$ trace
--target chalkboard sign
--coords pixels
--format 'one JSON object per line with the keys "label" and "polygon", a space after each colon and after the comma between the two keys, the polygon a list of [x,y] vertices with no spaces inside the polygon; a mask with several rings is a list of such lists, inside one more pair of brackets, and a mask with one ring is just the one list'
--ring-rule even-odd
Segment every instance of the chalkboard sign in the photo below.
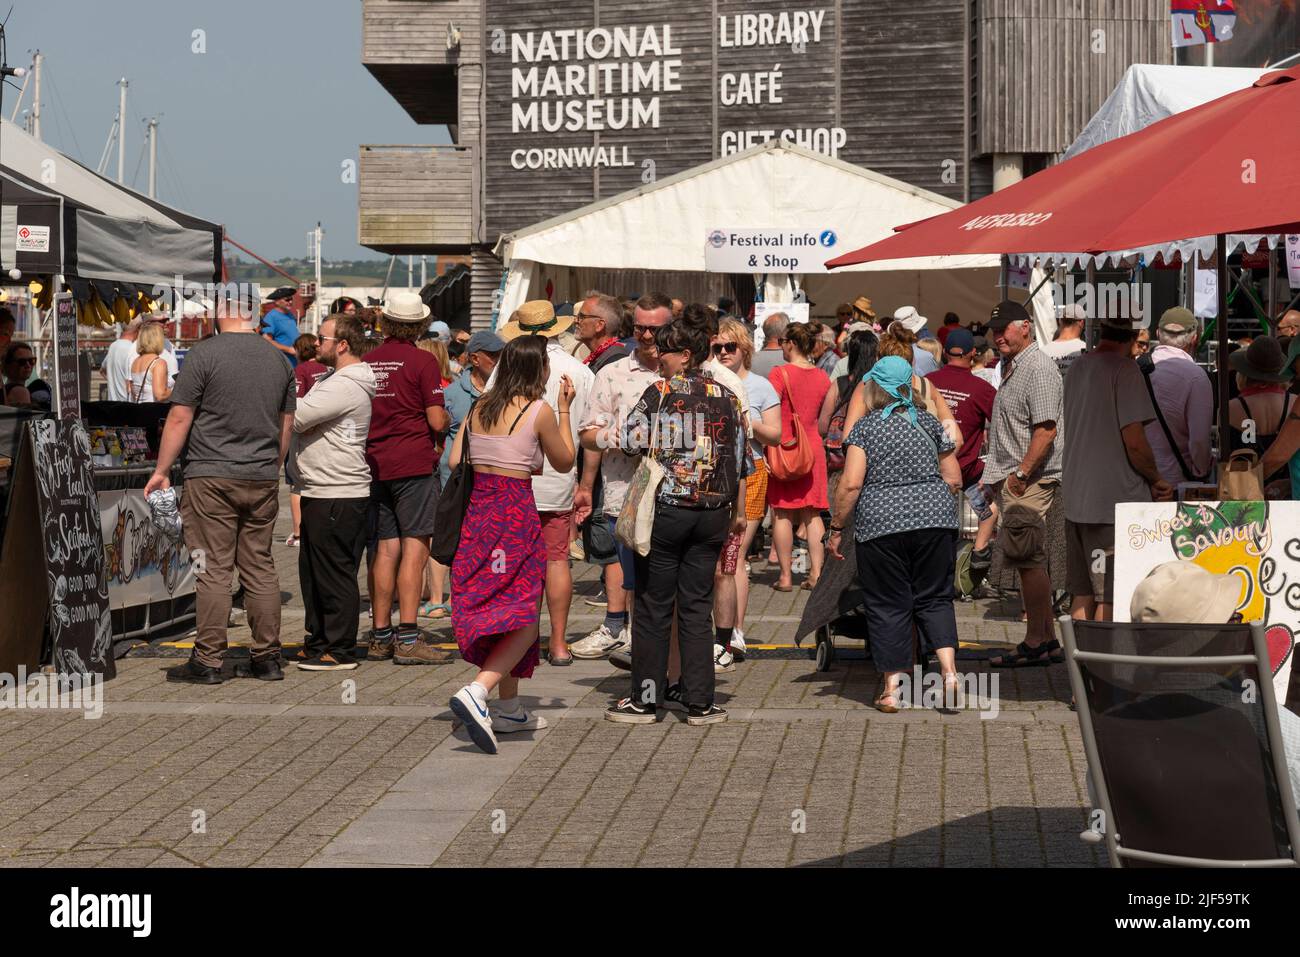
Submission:
{"label": "chalkboard sign", "polygon": [[62,418],[80,418],[80,396],[79,367],[77,349],[77,328],[75,303],[71,293],[61,293],[55,296],[55,364],[54,411]]}
{"label": "chalkboard sign", "polygon": [[2,558],[6,573],[0,580],[0,603],[6,610],[0,621],[0,663],[35,665],[49,662],[34,660],[42,620],[49,632],[52,663],[60,674],[100,674],[107,680],[115,675],[109,600],[102,532],[87,431],[78,419],[44,418],[30,422],[19,447]]}

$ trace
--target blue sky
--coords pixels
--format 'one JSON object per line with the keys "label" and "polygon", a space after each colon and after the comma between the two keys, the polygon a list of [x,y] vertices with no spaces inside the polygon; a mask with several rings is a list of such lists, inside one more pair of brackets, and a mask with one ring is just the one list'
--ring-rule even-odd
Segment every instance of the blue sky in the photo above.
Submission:
{"label": "blue sky", "polygon": [[[225,225],[230,236],[269,258],[306,255],[306,233],[320,220],[326,232],[322,248],[326,258],[372,258],[380,255],[357,245],[357,186],[341,182],[343,160],[356,158],[358,143],[447,143],[445,127],[416,125],[360,64],[361,1],[349,0],[0,0],[0,17],[13,5],[7,28],[9,65],[30,66],[30,51],[39,48],[46,58],[42,100],[42,139],[93,168],[97,164],[117,108],[117,79],[129,79],[125,179],[142,192],[147,189],[144,119],[161,113],[158,190],[160,200]],[[192,52],[194,30],[205,30],[206,54]],[[16,91],[11,85],[4,90],[4,117],[12,115]],[[116,148],[106,173],[116,177]],[[31,105],[30,87],[22,107]]]}

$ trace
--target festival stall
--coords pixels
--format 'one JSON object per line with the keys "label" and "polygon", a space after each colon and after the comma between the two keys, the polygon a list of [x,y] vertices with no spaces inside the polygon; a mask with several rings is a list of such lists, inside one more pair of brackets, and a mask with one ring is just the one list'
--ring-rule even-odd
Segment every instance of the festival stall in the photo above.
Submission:
{"label": "festival stall", "polygon": [[[181,541],[167,539],[152,522],[141,491],[152,471],[166,405],[87,402],[78,353],[78,326],[116,327],[150,311],[155,300],[201,293],[220,279],[222,228],[149,199],[104,178],[6,121],[0,124],[0,283],[25,285],[34,292],[39,334],[46,333],[54,346],[54,397],[50,413],[21,422],[0,454],[13,460],[6,489],[0,545],[0,672],[53,664],[59,672],[113,674],[113,655],[132,639],[193,618],[193,572]],[[183,495],[179,471],[172,482]]]}
{"label": "festival stall", "polygon": [[[1094,147],[954,213],[898,227],[894,236],[829,261],[830,268],[886,258],[981,253],[1034,253],[1043,249],[1066,250],[1092,256],[1203,236],[1215,237],[1217,315],[1227,316],[1229,237],[1235,234],[1287,234],[1300,232],[1300,171],[1293,158],[1300,153],[1300,129],[1283,119],[1300,114],[1300,67],[1265,74],[1246,87]],[[1130,583],[1147,566],[1132,553],[1197,560],[1204,556],[1215,570],[1241,572],[1244,582],[1242,611],[1268,623],[1277,681],[1285,688],[1282,666],[1290,663],[1296,623],[1276,543],[1290,538],[1286,522],[1295,518],[1285,506],[1268,503],[1198,502],[1156,506],[1137,514],[1122,504],[1117,510],[1116,608],[1128,607],[1120,579]],[[1229,448],[1228,375],[1218,374],[1219,448]],[[1228,340],[1219,335],[1215,369],[1227,370]],[[1294,684],[1283,698],[1293,705],[1300,700],[1300,684]],[[1165,538],[1159,547],[1146,548],[1148,535]],[[1195,156],[1195,161],[1179,165],[1170,159]],[[1126,545],[1119,544],[1121,530],[1129,537]]]}
{"label": "festival stall", "polygon": [[557,301],[577,299],[593,287],[621,292],[661,288],[683,298],[711,300],[724,293],[730,276],[753,275],[766,302],[785,302],[797,292],[816,304],[812,316],[833,317],[837,304],[867,294],[880,309],[912,304],[937,322],[946,310],[986,315],[997,297],[998,256],[927,257],[917,261],[864,263],[851,275],[827,272],[822,265],[829,253],[886,237],[895,223],[938,215],[962,206],[959,202],[787,142],[773,141],[580,208],[501,238],[495,250],[506,265],[496,322],[501,325],[522,302],[549,293]]}

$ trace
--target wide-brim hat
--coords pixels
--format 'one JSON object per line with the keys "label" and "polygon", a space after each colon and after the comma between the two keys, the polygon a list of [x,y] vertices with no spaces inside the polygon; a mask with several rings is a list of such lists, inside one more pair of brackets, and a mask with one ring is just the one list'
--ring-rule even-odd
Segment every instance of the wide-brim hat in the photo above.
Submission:
{"label": "wide-brim hat", "polygon": [[1226,624],[1235,612],[1242,596],[1244,580],[1235,574],[1215,574],[1191,561],[1169,561],[1154,568],[1135,588],[1130,605],[1130,620],[1139,623]]}
{"label": "wide-brim hat", "polygon": [[904,306],[897,309],[893,315],[893,321],[899,322],[909,331],[915,334],[926,328],[928,321],[924,316],[920,315],[917,309],[912,306]]}
{"label": "wide-brim hat", "polygon": [[1250,379],[1272,382],[1289,382],[1294,378],[1294,374],[1287,362],[1287,358],[1276,339],[1269,336],[1263,336],[1256,339],[1246,349],[1238,349],[1229,356],[1229,364],[1232,369]]}
{"label": "wide-brim hat", "polygon": [[549,338],[557,336],[570,328],[574,321],[572,316],[557,317],[551,303],[547,300],[533,300],[524,303],[516,310],[510,322],[506,323],[498,332],[502,339],[508,341],[523,335],[541,335]]}
{"label": "wide-brim hat", "polygon": [[872,301],[863,295],[853,301],[852,307],[860,313],[864,314],[873,320],[877,318],[877,314],[872,307]]}
{"label": "wide-brim hat", "polygon": [[404,324],[424,323],[432,313],[430,307],[424,303],[418,293],[401,292],[390,295],[385,302],[383,309],[383,316],[391,321]]}

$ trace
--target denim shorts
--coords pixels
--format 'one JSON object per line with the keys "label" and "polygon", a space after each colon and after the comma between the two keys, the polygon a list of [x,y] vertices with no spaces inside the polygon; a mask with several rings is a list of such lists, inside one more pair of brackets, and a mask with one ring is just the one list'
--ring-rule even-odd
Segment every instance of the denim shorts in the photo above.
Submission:
{"label": "denim shorts", "polygon": [[622,569],[623,577],[623,588],[627,591],[633,591],[635,587],[635,552],[618,541],[615,535],[616,517],[606,516],[610,535],[615,538],[615,545],[619,563]]}
{"label": "denim shorts", "polygon": [[980,484],[976,482],[963,491],[978,521],[982,522],[988,519],[992,514],[991,505],[985,495]]}

